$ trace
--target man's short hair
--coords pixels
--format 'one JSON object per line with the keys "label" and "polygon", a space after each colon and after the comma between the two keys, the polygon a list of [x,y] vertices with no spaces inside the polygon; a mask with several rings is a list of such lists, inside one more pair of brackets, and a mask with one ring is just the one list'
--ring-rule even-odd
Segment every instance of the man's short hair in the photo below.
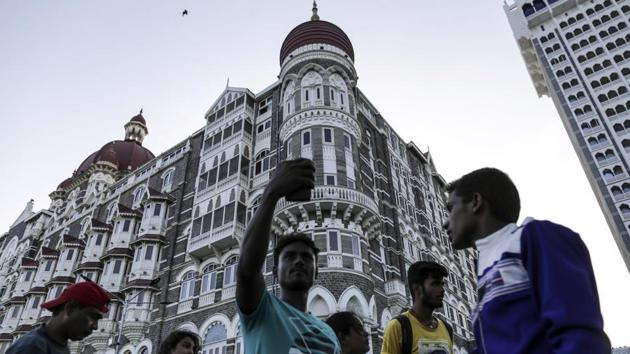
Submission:
{"label": "man's short hair", "polygon": [[293,233],[286,236],[282,236],[278,238],[273,252],[274,266],[277,266],[280,254],[285,247],[291,244],[296,242],[300,242],[306,244],[312,251],[315,257],[315,261],[317,261],[317,257],[320,250],[316,246],[314,242],[310,236],[304,233]]}
{"label": "man's short hair", "polygon": [[339,339],[341,339],[339,334],[348,335],[350,334],[350,329],[362,327],[362,323],[360,319],[353,312],[347,311],[341,311],[343,312],[338,312],[332,315],[325,321],[333,330]]}
{"label": "man's short hair", "polygon": [[420,284],[420,286],[423,286],[426,279],[430,277],[436,278],[440,278],[447,277],[448,273],[447,269],[443,266],[435,262],[429,261],[419,261],[412,264],[409,268],[407,272],[407,281],[410,292],[413,300],[415,300],[415,295],[413,289],[413,284]]}
{"label": "man's short hair", "polygon": [[489,204],[490,212],[496,219],[508,223],[512,223],[517,221],[520,213],[520,200],[518,190],[507,174],[495,168],[482,168],[469,173],[463,176],[459,179],[449,184],[446,188],[447,192],[454,193],[462,198],[466,203],[471,200],[474,193],[479,193],[483,198]]}

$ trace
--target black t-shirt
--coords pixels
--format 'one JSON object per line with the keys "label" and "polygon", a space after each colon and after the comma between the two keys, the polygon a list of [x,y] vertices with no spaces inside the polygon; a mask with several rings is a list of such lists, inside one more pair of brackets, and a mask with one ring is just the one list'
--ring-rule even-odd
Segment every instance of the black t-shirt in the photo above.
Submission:
{"label": "black t-shirt", "polygon": [[44,326],[41,326],[20,337],[12,346],[8,348],[5,354],[70,354],[70,352],[67,345],[61,345],[50,338],[47,334]]}

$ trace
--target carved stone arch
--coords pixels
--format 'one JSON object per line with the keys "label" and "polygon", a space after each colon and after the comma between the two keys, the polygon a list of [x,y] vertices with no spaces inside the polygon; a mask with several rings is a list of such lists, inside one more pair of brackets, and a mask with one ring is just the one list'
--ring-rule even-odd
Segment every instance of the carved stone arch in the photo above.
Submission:
{"label": "carved stone arch", "polygon": [[369,313],[369,318],[373,321],[373,325],[378,323],[378,317],[377,308],[374,295],[372,295],[368,303]]}
{"label": "carved stone arch", "polygon": [[202,346],[206,343],[204,342],[207,332],[211,327],[213,323],[218,322],[222,324],[225,328],[227,333],[227,338],[229,338],[230,333],[232,326],[232,321],[225,314],[221,313],[216,313],[205,321],[202,324],[199,328],[200,329],[199,333],[201,340]]}
{"label": "carved stone arch", "polygon": [[329,83],[329,78],[334,74],[338,74],[344,79],[346,87],[349,93],[353,90],[350,89],[354,88],[356,82],[353,78],[349,76],[346,70],[342,67],[334,64],[326,68],[326,74],[324,77],[324,83]]}
{"label": "carved stone arch", "polygon": [[298,84],[300,80],[297,74],[286,74],[284,78],[281,87],[281,97],[282,97],[281,101],[284,102],[285,100],[285,94],[287,89],[287,85],[288,87],[292,82],[295,90],[296,84],[297,82]]}
{"label": "carved stone arch", "polygon": [[237,248],[235,248],[228,251],[221,255],[219,264],[224,265],[230,258],[234,256],[238,256],[240,253],[239,249]]}
{"label": "carved stone arch", "polygon": [[[318,285],[311,288],[308,295],[307,300],[307,309],[310,311],[315,310],[315,315],[325,315],[326,316],[336,312],[337,306],[334,295],[327,289]],[[327,308],[327,313],[323,314],[320,307],[320,306],[325,304]]]}
{"label": "carved stone arch", "polygon": [[344,291],[340,297],[338,304],[338,309],[341,311],[353,311],[358,315],[362,317],[366,317],[369,313],[369,308],[368,303],[365,297],[360,289],[356,286],[352,285]]}
{"label": "carved stone arch", "polygon": [[299,82],[301,82],[305,74],[311,71],[315,71],[322,77],[322,81],[327,74],[327,69],[322,66],[316,63],[311,62],[301,67],[296,76],[296,79],[299,79]]}
{"label": "carved stone arch", "polygon": [[388,322],[393,318],[391,313],[389,309],[387,308],[386,308],[382,311],[380,319],[380,326],[381,328],[385,328]]}
{"label": "carved stone arch", "polygon": [[240,318],[238,314],[235,314],[233,318],[232,319],[230,328],[228,330],[228,338],[232,338],[237,337],[240,335]]}
{"label": "carved stone arch", "polygon": [[177,282],[181,282],[182,277],[187,273],[190,271],[199,272],[198,268],[194,265],[190,265],[184,268],[177,274],[176,279]]}
{"label": "carved stone arch", "polygon": [[198,327],[192,322],[189,321],[182,324],[177,327],[177,330],[184,330],[192,332],[198,335],[200,334]]}
{"label": "carved stone arch", "polygon": [[148,338],[146,338],[138,344],[137,349],[138,347],[138,352],[136,353],[142,353],[142,349],[145,348],[147,349],[146,353],[152,353],[152,347],[153,345],[150,339]]}
{"label": "carved stone arch", "polygon": [[204,272],[204,268],[209,265],[214,263],[215,264],[221,264],[218,257],[211,257],[207,259],[206,259],[202,262],[199,265],[199,269],[202,274]]}

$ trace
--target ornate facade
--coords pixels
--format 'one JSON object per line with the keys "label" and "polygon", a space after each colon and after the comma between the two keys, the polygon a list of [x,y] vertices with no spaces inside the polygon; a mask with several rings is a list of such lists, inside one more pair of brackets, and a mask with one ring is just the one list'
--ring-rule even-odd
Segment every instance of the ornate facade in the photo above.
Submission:
{"label": "ornate facade", "polygon": [[[319,19],[314,8],[313,18],[290,31],[281,48],[279,79],[257,95],[245,88],[227,87],[205,114],[205,126],[156,158],[140,144],[148,132],[145,118],[138,114],[126,126],[126,140],[107,143],[103,148],[89,156],[71,177],[51,193],[51,208],[33,213],[31,202],[0,240],[2,255],[0,259],[0,350],[51,315],[37,305],[59,294],[65,285],[90,278],[118,297],[96,331],[83,341],[71,344],[76,353],[155,353],[158,344],[172,329],[185,328],[198,333],[203,340],[203,354],[244,353],[234,301],[236,264],[246,223],[258,206],[262,192],[279,160],[301,157],[311,158],[316,166],[316,185],[310,202],[296,203],[281,200],[276,207],[272,228],[275,236],[298,230],[311,235],[321,251],[318,261],[319,275],[308,299],[308,311],[323,318],[339,310],[352,310],[363,318],[371,338],[372,352],[379,353],[385,324],[409,304],[409,292],[405,285],[407,266],[419,259],[439,261],[450,270],[445,306],[439,311],[455,328],[457,354],[470,339],[470,307],[474,299],[474,252],[453,250],[441,226],[445,218],[445,181],[437,172],[430,155],[401,140],[357,86],[353,46],[346,34],[336,25]],[[271,248],[264,269],[268,289],[275,291]]]}

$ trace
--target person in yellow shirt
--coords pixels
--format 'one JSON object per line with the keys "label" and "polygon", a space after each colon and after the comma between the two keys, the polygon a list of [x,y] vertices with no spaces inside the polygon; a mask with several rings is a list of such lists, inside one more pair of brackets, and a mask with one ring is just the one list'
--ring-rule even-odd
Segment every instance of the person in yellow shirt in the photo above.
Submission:
{"label": "person in yellow shirt", "polygon": [[385,328],[381,354],[451,354],[453,345],[452,336],[452,330],[448,324],[433,315],[434,310],[442,306],[444,294],[444,278],[448,276],[448,271],[440,264],[433,262],[419,261],[409,267],[407,279],[413,303],[412,308],[390,321]]}

